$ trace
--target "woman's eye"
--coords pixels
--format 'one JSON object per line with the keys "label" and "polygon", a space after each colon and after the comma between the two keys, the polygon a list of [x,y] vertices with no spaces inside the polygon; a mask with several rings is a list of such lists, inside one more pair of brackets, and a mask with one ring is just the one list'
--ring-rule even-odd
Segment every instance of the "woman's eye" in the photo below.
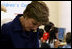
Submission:
{"label": "woman's eye", "polygon": [[38,25],[35,23],[33,23],[33,25]]}

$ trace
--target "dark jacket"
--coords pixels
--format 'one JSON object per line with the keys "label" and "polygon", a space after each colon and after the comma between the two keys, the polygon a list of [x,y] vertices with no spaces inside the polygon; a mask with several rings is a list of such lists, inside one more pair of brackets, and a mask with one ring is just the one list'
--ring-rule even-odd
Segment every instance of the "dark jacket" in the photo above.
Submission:
{"label": "dark jacket", "polygon": [[5,47],[10,48],[39,48],[38,34],[38,32],[34,33],[33,31],[29,32],[25,31],[25,33],[22,29],[21,22],[20,24],[19,17],[22,15],[17,15],[15,19],[13,21],[3,25],[1,28],[1,32],[0,36],[1,34],[0,39],[0,49],[2,47],[3,48],[7,48]]}

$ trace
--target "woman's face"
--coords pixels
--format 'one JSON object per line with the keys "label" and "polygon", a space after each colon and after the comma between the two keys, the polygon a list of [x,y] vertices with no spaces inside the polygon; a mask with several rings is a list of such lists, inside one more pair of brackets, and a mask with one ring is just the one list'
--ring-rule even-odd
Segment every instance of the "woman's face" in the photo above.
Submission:
{"label": "woman's face", "polygon": [[22,27],[23,25],[24,30],[28,31],[35,30],[42,24],[38,22],[32,18],[24,18],[22,22]]}

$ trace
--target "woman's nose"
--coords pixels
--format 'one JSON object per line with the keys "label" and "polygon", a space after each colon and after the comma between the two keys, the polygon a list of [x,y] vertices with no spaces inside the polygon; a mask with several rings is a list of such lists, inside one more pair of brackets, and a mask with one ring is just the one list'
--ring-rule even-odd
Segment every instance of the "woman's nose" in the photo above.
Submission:
{"label": "woman's nose", "polygon": [[36,26],[32,29],[37,30],[38,27]]}

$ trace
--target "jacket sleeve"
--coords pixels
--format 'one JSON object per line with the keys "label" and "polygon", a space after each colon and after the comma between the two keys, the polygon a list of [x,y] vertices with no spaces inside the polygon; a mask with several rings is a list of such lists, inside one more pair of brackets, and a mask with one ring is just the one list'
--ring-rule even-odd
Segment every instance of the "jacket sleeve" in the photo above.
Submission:
{"label": "jacket sleeve", "polygon": [[0,48],[5,48],[9,47],[10,43],[9,44],[10,40],[10,36],[9,38],[8,33],[7,27],[8,28],[6,24],[4,24],[1,28],[0,39]]}
{"label": "jacket sleeve", "polygon": [[37,42],[36,45],[38,49],[39,47],[39,32],[37,30]]}

